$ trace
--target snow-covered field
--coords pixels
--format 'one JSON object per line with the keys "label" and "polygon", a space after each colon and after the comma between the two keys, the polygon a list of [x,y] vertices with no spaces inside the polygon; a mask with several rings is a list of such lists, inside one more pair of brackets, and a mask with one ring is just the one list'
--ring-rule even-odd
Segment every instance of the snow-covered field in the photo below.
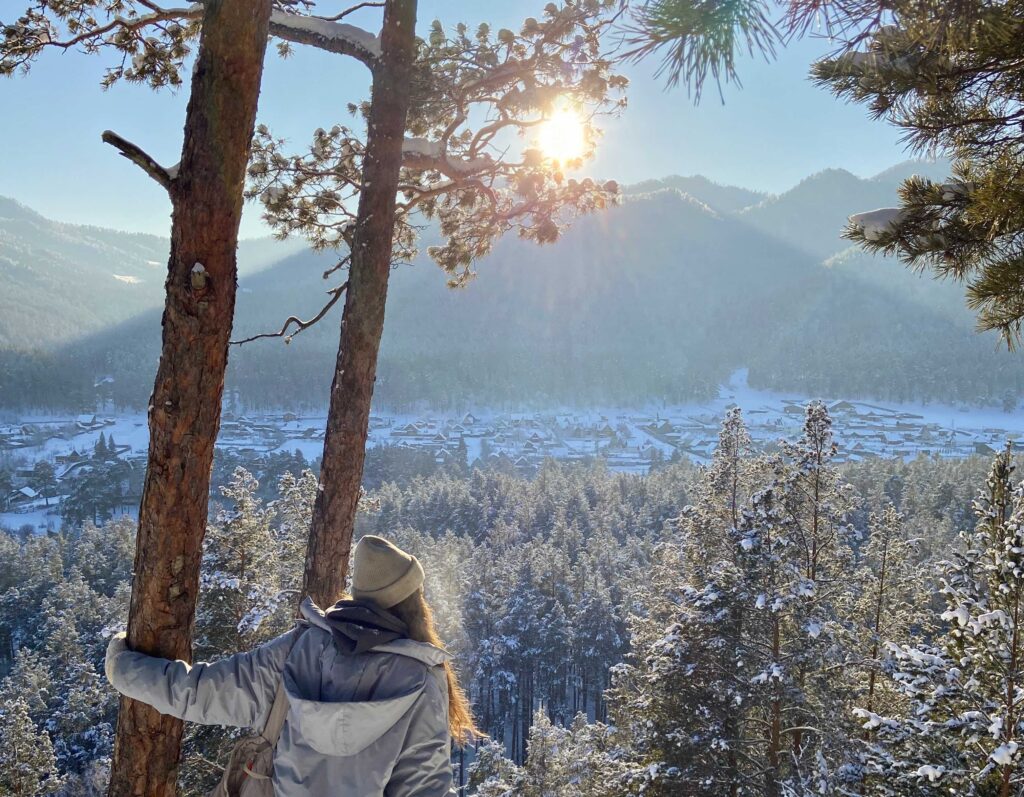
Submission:
{"label": "snow-covered field", "polygon": [[[714,450],[719,423],[730,406],[741,407],[755,443],[768,448],[780,439],[799,436],[804,406],[811,397],[757,390],[748,385],[745,370],[739,370],[720,390],[717,400],[687,405],[575,409],[563,408],[516,413],[500,412],[484,408],[460,415],[440,413],[407,414],[373,413],[368,445],[397,445],[428,450],[439,461],[465,455],[467,461],[505,459],[527,471],[545,459],[578,460],[600,456],[615,470],[646,473],[652,461],[678,454],[705,462]],[[1007,413],[998,408],[962,410],[951,406],[855,401],[823,396],[831,411],[842,461],[885,456],[914,457],[921,453],[950,457],[988,453],[1024,436],[1024,412]],[[0,462],[10,463],[23,475],[39,460],[53,461],[58,481],[74,472],[76,453],[88,457],[101,435],[117,446],[120,458],[144,462],[148,440],[145,414],[100,415],[66,417],[30,416],[0,418]],[[311,462],[321,455],[326,413],[299,416],[280,412],[256,416],[224,416],[218,448],[235,450],[255,460],[272,452],[299,451]],[[8,513],[0,514],[0,523],[15,528],[27,522],[37,526],[57,521],[38,500],[20,498]]]}

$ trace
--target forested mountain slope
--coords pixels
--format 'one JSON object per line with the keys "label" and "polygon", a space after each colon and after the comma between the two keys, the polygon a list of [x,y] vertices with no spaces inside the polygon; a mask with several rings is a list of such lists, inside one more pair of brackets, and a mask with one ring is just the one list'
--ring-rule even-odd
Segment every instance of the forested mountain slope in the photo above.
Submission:
{"label": "forested mountain slope", "polygon": [[[421,400],[441,405],[680,401],[709,394],[735,367],[749,366],[751,383],[832,396],[991,402],[1024,389],[1024,371],[1018,358],[999,349],[993,336],[976,335],[959,286],[918,277],[894,261],[872,258],[846,246],[834,217],[810,225],[822,242],[803,247],[796,234],[808,207],[819,205],[840,219],[870,200],[891,201],[902,172],[869,180],[827,173],[806,181],[792,191],[735,213],[716,212],[706,200],[670,189],[628,194],[622,206],[580,221],[555,245],[540,247],[511,238],[501,241],[466,289],[449,290],[443,274],[425,257],[394,272],[376,396],[380,404],[399,409]],[[153,310],[44,354],[0,353],[0,405],[37,405],[55,400],[88,406],[98,396],[93,384],[108,375],[115,380],[97,389],[121,404],[145,406],[159,345],[159,311]],[[338,307],[322,322],[285,345],[277,338],[232,349],[228,385],[250,407],[324,405],[338,340]],[[289,314],[312,317],[326,298],[322,271],[334,261],[304,251],[241,281],[235,337],[278,329]],[[864,184],[840,203],[829,190],[817,204],[808,195],[814,187],[838,181]],[[822,259],[807,249],[824,250],[830,235],[833,249]],[[785,225],[765,223],[768,213],[787,219]]]}
{"label": "forested mountain slope", "polygon": [[[146,309],[162,305],[169,241],[161,237],[51,221],[10,198],[0,197],[0,284],[4,287],[0,300],[0,348],[45,348],[69,341],[134,316]],[[240,273],[254,273],[296,250],[298,246],[265,238],[241,242],[239,257]]]}

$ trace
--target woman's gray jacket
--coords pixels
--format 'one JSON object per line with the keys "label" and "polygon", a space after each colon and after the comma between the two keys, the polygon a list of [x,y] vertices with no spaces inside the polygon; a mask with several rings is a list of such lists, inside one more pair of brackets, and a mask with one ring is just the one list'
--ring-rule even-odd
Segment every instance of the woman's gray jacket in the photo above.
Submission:
{"label": "woman's gray jacket", "polygon": [[307,599],[301,607],[309,628],[297,628],[253,650],[211,663],[188,665],[127,650],[117,653],[108,666],[108,675],[116,690],[170,715],[192,722],[263,729],[282,675],[290,706],[274,757],[274,788],[276,797],[440,797],[453,794],[448,721],[448,693],[444,662],[449,654],[433,645],[398,638],[359,653],[345,653],[334,642],[331,618]]}

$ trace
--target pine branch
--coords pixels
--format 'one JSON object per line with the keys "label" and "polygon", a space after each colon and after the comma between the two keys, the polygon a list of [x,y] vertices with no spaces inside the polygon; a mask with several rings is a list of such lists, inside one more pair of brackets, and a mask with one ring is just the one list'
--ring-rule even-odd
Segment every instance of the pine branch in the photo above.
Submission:
{"label": "pine branch", "polygon": [[663,57],[655,73],[656,77],[666,76],[669,88],[684,83],[697,103],[700,99],[704,85],[709,77],[718,85],[720,96],[723,82],[739,82],[735,64],[737,56],[744,48],[749,55],[760,54],[769,60],[775,56],[776,45],[782,39],[776,24],[769,16],[767,4],[761,0],[723,0],[713,3],[700,3],[693,0],[650,0],[633,12],[634,23],[627,31],[623,41],[628,48],[620,57],[637,63],[658,53]]}

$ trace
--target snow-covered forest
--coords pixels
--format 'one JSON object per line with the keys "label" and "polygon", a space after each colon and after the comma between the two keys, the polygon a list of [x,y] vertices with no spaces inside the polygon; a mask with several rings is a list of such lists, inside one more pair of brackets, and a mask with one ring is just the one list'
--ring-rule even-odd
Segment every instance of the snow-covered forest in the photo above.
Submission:
{"label": "snow-covered forest", "polygon": [[[1019,355],[1024,325],[1024,0],[746,0],[370,1],[339,8],[325,0],[19,0],[0,8],[0,79],[17,100],[0,104],[0,505],[0,797],[252,797],[414,797],[1024,797],[1024,372]],[[754,100],[740,116],[728,111],[748,73]]]}
{"label": "snow-covered forest", "polygon": [[[700,783],[700,793],[756,792],[775,793],[858,793],[879,783],[903,784],[904,793],[948,794],[948,782],[970,782],[1011,755],[1000,730],[1010,717],[1000,702],[1014,671],[1000,657],[1016,606],[1006,588],[1005,551],[1015,548],[1023,506],[1006,458],[879,460],[837,466],[827,410],[812,403],[802,433],[774,456],[754,453],[739,410],[728,415],[711,465],[668,463],[644,476],[613,473],[600,466],[547,464],[533,479],[493,468],[462,476],[442,471],[386,484],[366,494],[359,532],[386,533],[422,559],[442,635],[451,644],[488,741],[464,754],[465,780],[480,794],[679,794]],[[5,537],[0,577],[5,678],[0,690],[5,742],[0,781],[10,793],[94,794],[108,766],[116,701],[101,675],[106,637],[124,623],[135,531],[129,520],[23,540]],[[215,658],[251,647],[289,628],[316,482],[312,472],[286,472],[265,501],[253,476],[240,467],[222,489],[204,543],[202,592],[196,626],[196,658]],[[190,725],[182,774],[183,794],[202,794],[215,778],[235,732]]]}

